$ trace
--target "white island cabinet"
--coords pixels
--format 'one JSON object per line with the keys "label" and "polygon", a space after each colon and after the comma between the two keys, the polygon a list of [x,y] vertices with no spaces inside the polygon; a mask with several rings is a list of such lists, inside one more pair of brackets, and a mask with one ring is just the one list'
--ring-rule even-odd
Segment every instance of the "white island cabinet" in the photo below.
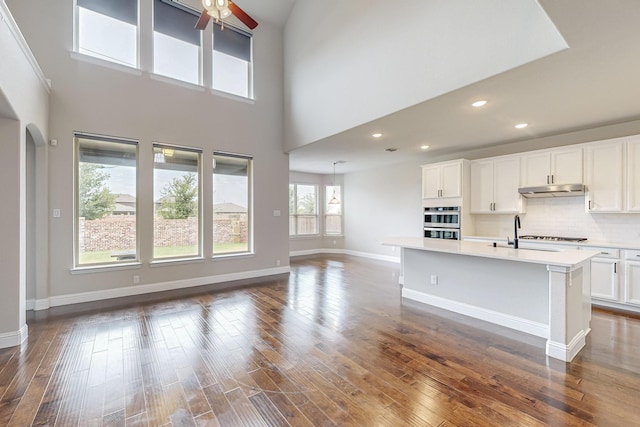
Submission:
{"label": "white island cabinet", "polygon": [[570,362],[585,344],[585,339],[590,330],[591,310],[591,293],[590,289],[591,257],[598,255],[597,251],[570,249],[558,252],[495,247],[485,242],[457,241],[403,237],[385,239],[382,244],[401,247],[401,279],[403,297],[546,338],[546,355]]}

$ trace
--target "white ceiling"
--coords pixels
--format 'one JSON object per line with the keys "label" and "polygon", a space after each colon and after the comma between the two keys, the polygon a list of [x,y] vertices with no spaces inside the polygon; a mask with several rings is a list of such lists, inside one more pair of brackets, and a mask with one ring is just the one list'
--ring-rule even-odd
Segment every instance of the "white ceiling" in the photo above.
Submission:
{"label": "white ceiling", "polygon": [[[640,3],[636,0],[539,0],[570,48],[368,123],[320,140],[290,152],[290,170],[331,174],[334,160],[346,160],[338,172],[349,172],[421,157],[426,162],[433,156],[525,140],[609,124],[640,119]],[[484,108],[476,109],[469,105],[478,98],[490,101]],[[512,126],[521,122],[531,123],[528,128],[519,131]],[[254,1],[242,0],[241,7],[251,10]],[[383,137],[376,141],[369,136],[375,131],[383,132]],[[432,147],[424,153],[419,147],[426,143]],[[391,147],[398,149],[393,154],[384,150]]]}

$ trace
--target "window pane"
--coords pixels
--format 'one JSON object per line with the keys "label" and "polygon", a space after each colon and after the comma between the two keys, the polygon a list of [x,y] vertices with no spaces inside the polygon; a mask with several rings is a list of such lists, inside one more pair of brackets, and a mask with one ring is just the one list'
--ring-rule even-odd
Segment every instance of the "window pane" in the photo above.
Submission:
{"label": "window pane", "polygon": [[297,235],[307,235],[318,234],[317,221],[317,216],[313,215],[314,216],[306,215],[297,215]]}
{"label": "window pane", "polygon": [[297,198],[296,211],[297,214],[317,214],[317,203],[316,186],[312,185],[304,185],[298,184],[296,197]]}
{"label": "window pane", "polygon": [[[325,214],[324,235],[342,235],[342,203],[341,186],[335,185],[337,186],[325,186]],[[337,203],[330,203],[333,201]]]}
{"label": "window pane", "polygon": [[200,82],[199,64],[200,52],[200,31],[194,28],[198,16],[159,0],[154,0],[154,72],[163,75],[196,84]]}
{"label": "window pane", "polygon": [[222,91],[244,97],[249,97],[249,63],[244,60],[213,50],[213,88]]}
{"label": "window pane", "polygon": [[133,67],[137,67],[137,25],[78,6],[78,52]]}
{"label": "window pane", "polygon": [[200,207],[199,196],[200,152],[158,145],[154,145],[154,258],[188,257],[200,255]]}
{"label": "window pane", "polygon": [[213,254],[245,253],[250,251],[250,240],[251,236],[250,219],[251,200],[250,195],[250,181],[251,159],[234,157],[220,154],[213,155],[214,162],[213,175]]}
{"label": "window pane", "polygon": [[199,57],[200,47],[194,45],[158,32],[154,32],[154,73],[163,75],[195,84],[199,84]]}
{"label": "window pane", "polygon": [[137,259],[136,216],[137,211],[136,192],[137,144],[80,137],[76,138],[78,154],[76,194],[77,200],[77,236],[76,249],[78,265],[124,262]]}

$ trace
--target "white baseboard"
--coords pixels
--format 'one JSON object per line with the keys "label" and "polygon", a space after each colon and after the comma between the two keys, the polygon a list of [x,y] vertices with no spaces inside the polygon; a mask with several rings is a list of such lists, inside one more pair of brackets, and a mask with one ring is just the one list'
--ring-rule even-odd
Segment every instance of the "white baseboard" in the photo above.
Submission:
{"label": "white baseboard", "polygon": [[16,346],[21,345],[28,337],[28,326],[25,324],[20,330],[11,332],[5,333],[0,334],[0,348],[4,348]]}
{"label": "white baseboard", "polygon": [[35,306],[35,300],[33,299],[27,299],[25,304],[26,310],[34,310]]}
{"label": "white baseboard", "polygon": [[290,251],[290,257],[310,255],[323,254],[343,254],[379,260],[391,262],[396,263],[400,263],[400,257],[396,257],[371,253],[356,251],[345,249],[319,248],[318,249],[314,249],[295,251]]}
{"label": "white baseboard", "polygon": [[585,332],[581,330],[567,345],[549,340],[547,341],[546,348],[546,355],[568,362],[570,362],[586,344],[586,336]]}
{"label": "white baseboard", "polygon": [[173,290],[226,282],[290,273],[289,265],[281,267],[219,275],[174,281],[109,289],[105,290],[79,293],[49,297],[49,305],[52,307],[110,299]]}
{"label": "white baseboard", "polygon": [[458,313],[527,333],[536,336],[544,338],[548,338],[549,334],[549,329],[548,325],[506,314],[439,297],[403,287],[402,290],[402,297]]}

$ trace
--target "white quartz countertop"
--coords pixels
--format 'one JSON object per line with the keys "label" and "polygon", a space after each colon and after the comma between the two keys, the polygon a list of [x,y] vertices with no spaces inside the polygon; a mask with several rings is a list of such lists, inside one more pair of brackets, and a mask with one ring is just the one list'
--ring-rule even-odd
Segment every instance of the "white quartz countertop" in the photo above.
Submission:
{"label": "white quartz countertop", "polygon": [[514,249],[510,247],[493,247],[491,243],[474,241],[433,239],[416,237],[390,237],[382,240],[383,245],[428,251],[463,255],[530,263],[542,264],[566,267],[573,267],[598,255],[599,251],[571,249],[554,251],[527,249]]}
{"label": "white quartz countertop", "polygon": [[[520,244],[546,245],[576,247],[582,247],[586,249],[590,247],[599,248],[607,248],[629,250],[640,250],[640,243],[634,243],[614,242],[593,240],[589,240],[581,242],[553,241],[520,239]],[[502,237],[478,236],[463,236],[463,240],[475,241],[506,242],[506,238]]]}

